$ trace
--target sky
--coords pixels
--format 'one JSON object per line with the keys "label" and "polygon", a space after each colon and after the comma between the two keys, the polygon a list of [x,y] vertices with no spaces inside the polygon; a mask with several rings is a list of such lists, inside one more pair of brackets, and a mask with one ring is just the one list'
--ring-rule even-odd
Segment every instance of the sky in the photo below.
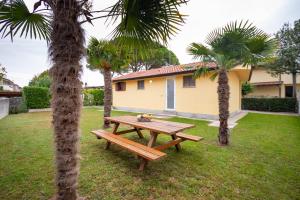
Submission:
{"label": "sky", "polygon": [[[179,28],[181,29],[168,43],[168,48],[172,50],[177,56],[181,64],[195,62],[192,57],[187,54],[186,49],[189,44],[193,42],[204,42],[207,35],[216,28],[221,27],[232,21],[239,20],[248,20],[261,29],[270,34],[274,34],[285,22],[293,23],[295,20],[300,19],[300,0],[191,0],[187,4],[182,6],[180,10],[183,14],[187,14],[186,23]],[[51,67],[51,63],[48,57],[47,46],[45,41],[20,38],[15,38],[12,43],[9,38],[0,38],[0,62],[6,69],[8,78],[21,86],[27,86],[32,77]],[[104,38],[108,39],[111,31],[115,26],[105,23],[105,19],[100,19],[93,22],[94,26],[87,24],[84,25],[86,41],[92,36],[99,38]],[[98,71],[91,71],[85,67],[86,63],[83,59],[82,63],[84,67],[82,77],[82,81],[89,86],[98,86],[103,85],[103,77]],[[94,10],[99,10],[107,7],[113,4],[116,0],[94,0],[93,4]],[[36,0],[24,0],[31,10]]]}

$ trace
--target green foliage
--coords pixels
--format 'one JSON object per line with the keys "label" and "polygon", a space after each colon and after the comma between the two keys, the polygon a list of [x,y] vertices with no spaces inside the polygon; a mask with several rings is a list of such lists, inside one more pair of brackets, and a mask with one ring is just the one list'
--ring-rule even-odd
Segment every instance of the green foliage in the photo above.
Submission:
{"label": "green foliage", "polygon": [[297,112],[298,110],[298,103],[296,98],[243,98],[242,101],[242,109],[249,110],[263,111],[276,112]]}
{"label": "green foliage", "polygon": [[88,47],[87,50],[87,64],[88,62],[87,68],[91,69],[92,70],[98,70],[102,73],[105,68],[109,68],[113,71],[118,72],[122,71],[122,68],[125,67],[126,63],[126,59],[124,58],[122,50],[112,41],[104,40],[99,40],[94,37],[92,37],[89,41]]}
{"label": "green foliage", "polygon": [[[195,59],[199,59],[204,62],[215,62],[217,65],[217,69],[223,68],[229,70],[239,64],[247,65],[248,64],[255,64],[260,61],[272,55],[273,52],[275,51],[277,42],[268,35],[250,23],[241,21],[242,22],[233,22],[221,28],[216,29],[209,34],[206,40],[208,47],[202,44],[196,43],[192,43],[188,48],[189,55],[193,55]],[[196,74],[201,77],[203,69]],[[208,69],[210,68],[206,66],[201,66]]]}
{"label": "green foliage", "polygon": [[101,89],[85,89],[83,92],[84,98],[83,102],[84,106],[101,105],[103,105],[104,101],[103,103],[104,95],[104,91]]}
{"label": "green foliage", "polygon": [[26,104],[29,109],[46,108],[48,108],[50,105],[50,99],[51,99],[49,90],[48,88],[40,87],[34,87],[28,86],[23,88],[23,97],[25,100]]}
{"label": "green foliage", "polygon": [[113,23],[118,22],[118,19],[121,19],[119,23],[114,30],[112,34],[114,38],[122,37],[123,39],[122,43],[129,43],[134,45],[132,46],[136,46],[144,42],[155,41],[159,42],[160,41],[167,42],[167,40],[179,30],[178,26],[184,23],[183,15],[179,13],[178,7],[183,4],[187,2],[186,0],[171,0],[164,1],[142,0],[119,0],[111,9],[109,13],[110,18]]}
{"label": "green foliage", "polygon": [[300,19],[294,22],[294,27],[292,27],[288,24],[284,24],[282,28],[276,33],[276,38],[278,39],[279,43],[279,48],[277,54],[277,60],[274,60],[272,65],[269,66],[269,68],[272,72],[276,74],[287,73],[292,73],[290,74],[296,73],[300,73],[300,23]]}
{"label": "green foliage", "polygon": [[50,88],[52,80],[51,79],[49,75],[49,70],[45,70],[45,71],[38,75],[34,76],[32,80],[30,80],[29,85],[29,86],[42,87]]}
{"label": "green foliage", "polygon": [[248,82],[246,82],[242,84],[242,95],[244,96],[252,92],[253,92],[253,85],[252,85]]}
{"label": "green foliage", "polygon": [[126,46],[122,45],[122,47],[126,53],[126,57],[128,60],[129,65],[128,67],[128,71],[134,72],[142,70],[147,70],[155,68],[157,68],[168,65],[175,65],[179,64],[179,61],[176,55],[170,50],[166,47],[158,43],[153,43],[151,44],[153,45],[149,44],[146,49],[145,47],[139,48],[126,48]]}
{"label": "green foliage", "polygon": [[36,38],[49,40],[51,28],[50,23],[51,17],[44,12],[34,11],[30,12],[27,7],[23,0],[14,0],[12,1],[4,1],[0,2],[0,22],[1,26],[0,33],[2,33],[2,37],[11,36],[12,39],[18,32],[20,35],[20,37],[25,36],[25,39],[28,35],[32,38]]}

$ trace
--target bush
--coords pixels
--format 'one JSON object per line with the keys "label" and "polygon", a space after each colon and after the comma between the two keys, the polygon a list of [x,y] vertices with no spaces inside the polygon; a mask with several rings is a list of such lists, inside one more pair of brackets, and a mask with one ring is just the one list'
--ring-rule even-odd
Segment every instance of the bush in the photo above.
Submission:
{"label": "bush", "polygon": [[25,99],[26,105],[29,109],[43,108],[47,108],[50,107],[50,99],[51,99],[49,90],[48,88],[40,87],[32,87],[28,86],[23,88],[23,98]]}
{"label": "bush", "polygon": [[298,103],[296,98],[243,98],[242,101],[242,109],[249,110],[263,111],[276,112],[297,112],[298,110]]}
{"label": "bush", "polygon": [[22,97],[12,97],[10,98],[9,99],[9,113],[11,114],[15,114],[28,112],[28,110],[24,100]]}
{"label": "bush", "polygon": [[242,95],[244,96],[252,92],[253,92],[253,87],[250,83],[246,82],[247,83],[243,83],[242,86]]}
{"label": "bush", "polygon": [[84,106],[97,105],[103,105],[104,93],[105,92],[101,89],[85,89],[83,92],[84,96],[84,100],[83,102]]}

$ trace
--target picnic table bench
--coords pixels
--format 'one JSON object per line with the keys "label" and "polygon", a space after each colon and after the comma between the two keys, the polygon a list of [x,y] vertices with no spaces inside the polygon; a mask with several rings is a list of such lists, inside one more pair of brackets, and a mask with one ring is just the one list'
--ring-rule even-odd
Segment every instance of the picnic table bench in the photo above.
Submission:
{"label": "picnic table bench", "polygon": [[[187,134],[180,132],[186,129],[194,127],[194,125],[182,123],[172,122],[153,119],[149,122],[138,122],[135,116],[119,116],[117,117],[108,117],[104,118],[114,125],[112,132],[110,132],[103,130],[98,130],[90,131],[99,139],[103,138],[103,139],[107,140],[106,149],[109,149],[111,143],[115,144],[123,148],[136,154],[142,158],[140,165],[139,170],[144,170],[145,166],[147,165],[147,161],[155,161],[167,155],[162,150],[170,147],[175,146],[177,151],[181,150],[180,143],[186,140],[197,142],[203,139],[202,137]],[[120,135],[132,132],[136,132],[140,138],[144,138],[141,130],[150,130],[150,139],[147,146],[133,141],[123,137]],[[161,145],[155,146],[156,139],[159,134],[165,134],[171,136],[172,140],[166,143]],[[128,125],[134,128],[128,130],[118,131],[120,124]]]}

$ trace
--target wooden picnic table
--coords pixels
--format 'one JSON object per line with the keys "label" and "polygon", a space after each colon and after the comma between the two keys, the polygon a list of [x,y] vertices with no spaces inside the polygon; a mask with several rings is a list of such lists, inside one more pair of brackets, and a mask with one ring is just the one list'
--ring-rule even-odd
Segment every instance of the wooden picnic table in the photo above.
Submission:
{"label": "wooden picnic table", "polygon": [[[124,148],[138,154],[139,156],[143,157],[139,169],[143,170],[146,165],[148,160],[154,160],[158,159],[166,154],[160,151],[170,147],[175,146],[177,151],[181,150],[180,143],[186,140],[194,141],[198,141],[202,139],[202,137],[195,136],[182,133],[181,131],[194,127],[194,125],[182,123],[166,121],[161,120],[153,119],[149,122],[139,122],[135,116],[118,116],[116,117],[105,117],[105,120],[107,120],[114,125],[112,133],[101,130],[91,131],[99,138],[103,138],[107,140],[106,150],[107,148],[108,150],[112,142]],[[119,135],[128,133],[132,132],[136,132],[140,138],[144,138],[143,137],[141,130],[150,130],[150,139],[148,142],[147,146],[143,145],[127,139],[120,136]],[[155,147],[156,139],[159,134],[163,134],[171,136],[172,140],[164,144]],[[118,131],[120,124],[128,125],[132,127],[132,129]]]}

